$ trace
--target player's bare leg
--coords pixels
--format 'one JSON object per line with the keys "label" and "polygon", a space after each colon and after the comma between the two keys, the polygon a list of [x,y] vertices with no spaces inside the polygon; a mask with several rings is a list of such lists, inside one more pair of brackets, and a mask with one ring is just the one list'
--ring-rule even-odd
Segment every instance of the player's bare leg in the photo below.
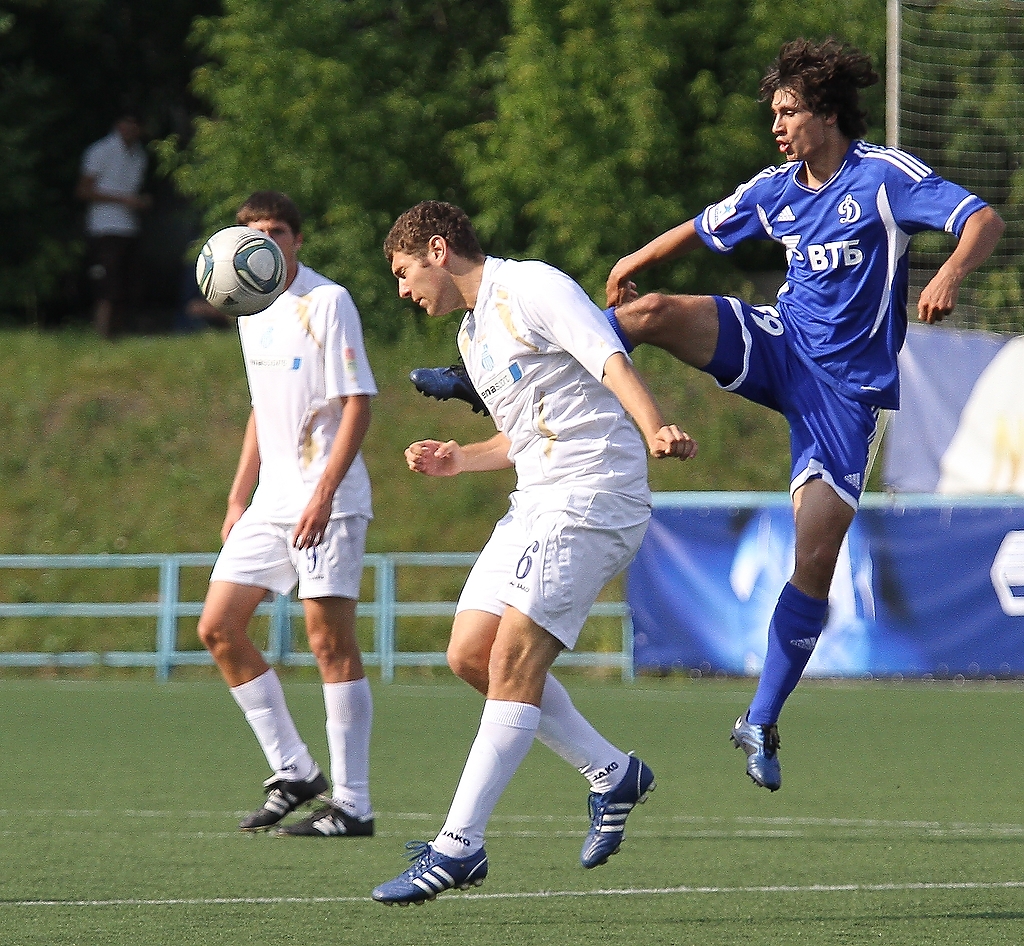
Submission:
{"label": "player's bare leg", "polygon": [[829,484],[820,478],[807,481],[794,495],[794,510],[796,529],[796,562],[791,582],[804,593],[814,598],[827,599],[840,550],[856,511],[839,496]]}
{"label": "player's bare leg", "polygon": [[465,610],[456,615],[446,653],[447,662],[455,675],[486,696],[488,689],[490,655],[500,620],[499,616],[476,610]]}
{"label": "player's bare leg", "polygon": [[621,329],[633,344],[649,344],[663,349],[681,361],[698,368],[706,367],[714,355],[718,339],[718,310],[714,299],[709,296],[671,295],[659,293],[650,293],[615,307],[615,316]]}
{"label": "player's bare leg", "polygon": [[210,653],[228,686],[233,688],[249,682],[271,669],[248,635],[248,626],[257,607],[266,595],[266,589],[216,580],[210,584],[198,625],[198,636]]}

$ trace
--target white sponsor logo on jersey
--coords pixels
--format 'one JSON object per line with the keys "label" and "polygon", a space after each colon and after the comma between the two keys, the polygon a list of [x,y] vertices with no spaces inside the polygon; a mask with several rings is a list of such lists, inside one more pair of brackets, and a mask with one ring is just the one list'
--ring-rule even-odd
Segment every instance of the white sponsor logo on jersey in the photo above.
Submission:
{"label": "white sponsor logo on jersey", "polygon": [[781,240],[786,250],[787,265],[791,263],[795,260],[801,263],[804,259],[804,255],[798,249],[801,236],[797,234],[782,236]]}
{"label": "white sponsor logo on jersey", "polygon": [[811,268],[816,272],[843,267],[852,267],[860,265],[864,259],[863,251],[859,247],[860,240],[843,240],[820,244],[809,244],[806,249]]}
{"label": "white sponsor logo on jersey", "polygon": [[483,388],[479,393],[482,398],[486,399],[505,390],[523,377],[522,370],[517,362],[513,362],[510,366],[493,378],[486,380]]}

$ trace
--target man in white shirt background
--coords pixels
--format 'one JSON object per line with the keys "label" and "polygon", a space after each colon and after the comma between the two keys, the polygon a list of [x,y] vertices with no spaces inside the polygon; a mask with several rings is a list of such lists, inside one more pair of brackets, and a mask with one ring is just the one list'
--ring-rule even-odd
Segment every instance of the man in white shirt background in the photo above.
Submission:
{"label": "man in white shirt background", "polygon": [[141,126],[135,114],[125,113],[117,119],[108,135],[88,147],[83,155],[79,180],[75,192],[77,198],[87,203],[85,229],[89,244],[89,274],[93,289],[93,326],[102,337],[109,338],[116,330],[124,328],[129,309],[139,303],[138,250],[141,227],[140,214],[152,207],[152,197],[142,191],[149,159],[141,142]]}

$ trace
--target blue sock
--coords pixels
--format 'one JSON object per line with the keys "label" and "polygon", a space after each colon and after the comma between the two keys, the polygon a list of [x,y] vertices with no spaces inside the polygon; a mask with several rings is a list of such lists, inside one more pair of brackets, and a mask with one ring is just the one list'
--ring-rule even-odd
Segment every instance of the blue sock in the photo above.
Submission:
{"label": "blue sock", "polygon": [[635,347],[626,336],[618,322],[615,312],[615,307],[613,306],[602,311],[611,326],[613,328],[624,347],[627,354],[632,352]]}
{"label": "blue sock", "polygon": [[765,725],[776,723],[785,701],[797,685],[822,631],[829,602],[808,596],[787,582],[780,596],[769,627],[767,653],[756,692],[748,712],[748,718],[751,723]]}

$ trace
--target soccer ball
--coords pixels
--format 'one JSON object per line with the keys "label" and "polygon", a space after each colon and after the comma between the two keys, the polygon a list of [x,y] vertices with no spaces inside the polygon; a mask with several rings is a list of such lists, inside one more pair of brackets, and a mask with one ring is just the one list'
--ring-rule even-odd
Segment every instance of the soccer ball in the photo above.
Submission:
{"label": "soccer ball", "polygon": [[199,288],[206,300],[223,314],[234,317],[254,314],[268,307],[281,293],[285,287],[286,264],[281,250],[272,239],[262,232],[246,226],[231,226],[214,233],[207,241],[197,259],[196,277]]}

